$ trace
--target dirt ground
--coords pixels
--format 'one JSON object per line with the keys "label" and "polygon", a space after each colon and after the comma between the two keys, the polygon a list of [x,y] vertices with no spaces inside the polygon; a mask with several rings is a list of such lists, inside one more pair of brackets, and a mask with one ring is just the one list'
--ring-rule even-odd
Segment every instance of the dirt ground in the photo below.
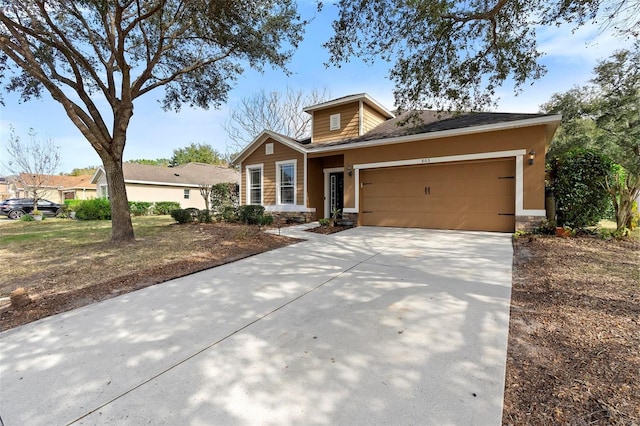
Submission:
{"label": "dirt ground", "polygon": [[[640,269],[640,248],[637,241],[606,241],[594,238],[569,238],[525,236],[514,241],[514,263],[512,299],[503,419],[505,425],[539,424],[602,425],[640,425]],[[57,280],[51,275],[31,277],[33,302],[22,308],[0,307],[0,330],[6,330],[57,313],[62,312],[289,244],[296,240],[255,231],[239,233],[239,228],[208,226],[198,228],[197,255],[187,260],[173,261],[142,267],[134,272],[94,282],[81,288],[50,287]],[[342,230],[337,228],[317,227],[310,232],[330,233]]]}
{"label": "dirt ground", "polygon": [[568,238],[532,236],[519,238],[515,243],[514,272],[503,419],[505,425],[539,424],[602,425],[640,425],[640,248],[637,241],[606,241],[595,238]]}

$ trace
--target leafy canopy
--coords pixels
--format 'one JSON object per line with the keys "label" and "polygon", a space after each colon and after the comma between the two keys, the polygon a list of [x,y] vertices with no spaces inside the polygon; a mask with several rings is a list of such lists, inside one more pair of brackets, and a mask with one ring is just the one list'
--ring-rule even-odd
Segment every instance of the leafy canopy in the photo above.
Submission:
{"label": "leafy canopy", "polygon": [[[525,82],[539,79],[545,72],[545,68],[538,62],[542,54],[536,40],[536,28],[566,23],[578,27],[597,17],[598,13],[609,14],[607,22],[615,21],[624,35],[633,36],[640,25],[640,0],[616,0],[606,3],[595,0],[498,0],[491,2],[483,0],[341,0],[337,2],[340,15],[333,25],[336,34],[325,44],[331,53],[330,64],[340,65],[354,55],[371,62],[379,58],[395,63],[389,75],[396,85],[395,96],[397,105],[405,109],[428,107],[460,109],[480,109],[492,105],[496,89],[509,78],[513,79],[517,91]],[[618,19],[622,13],[630,19]]]}

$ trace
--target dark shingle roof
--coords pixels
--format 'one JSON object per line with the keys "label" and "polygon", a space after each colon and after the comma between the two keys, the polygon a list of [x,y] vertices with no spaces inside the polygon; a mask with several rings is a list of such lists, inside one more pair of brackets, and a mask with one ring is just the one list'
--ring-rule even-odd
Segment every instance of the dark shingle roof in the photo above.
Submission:
{"label": "dark shingle roof", "polygon": [[[546,114],[502,113],[479,112],[475,113],[454,113],[431,111],[411,111],[384,122],[363,135],[358,137],[328,142],[306,144],[305,148],[309,150],[331,146],[337,146],[375,140],[381,140],[410,135],[423,134],[503,123],[550,116]],[[300,141],[304,144],[307,141]]]}

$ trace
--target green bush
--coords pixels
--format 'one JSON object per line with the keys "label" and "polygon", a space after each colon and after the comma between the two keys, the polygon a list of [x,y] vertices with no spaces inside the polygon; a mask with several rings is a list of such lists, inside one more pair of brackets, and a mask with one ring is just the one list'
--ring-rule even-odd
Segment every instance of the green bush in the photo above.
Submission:
{"label": "green bush", "polygon": [[176,209],[170,212],[172,218],[177,221],[176,222],[181,224],[190,223],[194,220],[194,218],[190,211],[183,209]]}
{"label": "green bush", "polygon": [[151,208],[153,204],[152,202],[136,201],[129,201],[129,205],[130,213],[135,216],[142,216],[150,214]]}
{"label": "green bush", "polygon": [[268,226],[273,224],[274,220],[274,216],[273,216],[269,214],[265,214],[267,215],[263,215],[260,221],[260,224],[263,226]]}
{"label": "green bush", "polygon": [[158,215],[170,215],[173,210],[180,209],[181,207],[179,202],[167,201],[162,201],[154,203],[153,208],[153,214]]}
{"label": "green bush", "polygon": [[25,214],[21,216],[19,220],[22,221],[26,221],[24,222],[31,221],[35,221],[35,220],[32,216],[28,214]]}
{"label": "green bush", "polygon": [[322,218],[318,220],[320,225],[323,226],[328,226],[330,223],[330,219],[326,218]]}
{"label": "green bush", "polygon": [[97,198],[95,199],[83,200],[75,206],[76,215],[76,219],[83,220],[111,220],[111,210],[110,201],[105,198]]}
{"label": "green bush", "polygon": [[554,196],[557,203],[557,223],[561,226],[568,226],[574,228],[582,228],[595,225],[605,216],[609,202],[606,187],[606,179],[613,173],[613,163],[604,155],[594,150],[578,148],[569,151],[553,161],[551,173]]}
{"label": "green bush", "polygon": [[198,221],[201,223],[212,223],[213,219],[210,211],[205,209],[198,211]]}
{"label": "green bush", "polygon": [[84,200],[75,199],[71,199],[69,200],[64,200],[64,205],[71,211],[75,211],[78,205],[81,204]]}
{"label": "green bush", "polygon": [[246,224],[261,224],[261,220],[264,215],[265,208],[260,205],[243,205],[238,208],[238,217],[240,221]]}
{"label": "green bush", "polygon": [[229,205],[228,206],[224,206],[220,209],[218,214],[215,216],[220,220],[231,223],[237,222],[239,220],[238,215],[238,208],[233,206]]}
{"label": "green bush", "polygon": [[219,183],[212,186],[210,199],[211,209],[215,214],[221,214],[225,208],[230,206],[234,208],[238,206],[238,185],[234,181],[229,183]]}

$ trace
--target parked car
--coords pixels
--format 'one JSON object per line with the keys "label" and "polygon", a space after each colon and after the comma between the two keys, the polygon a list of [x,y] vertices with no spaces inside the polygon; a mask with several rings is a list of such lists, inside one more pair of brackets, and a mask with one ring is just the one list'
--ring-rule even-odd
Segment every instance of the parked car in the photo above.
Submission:
{"label": "parked car", "polygon": [[[0,214],[7,216],[11,219],[18,219],[24,215],[32,212],[34,205],[34,198],[16,198],[14,199],[8,199],[0,203]],[[45,215],[54,217],[58,215],[62,212],[63,205],[49,201],[50,200],[40,199],[37,203],[37,210],[41,212]]]}

